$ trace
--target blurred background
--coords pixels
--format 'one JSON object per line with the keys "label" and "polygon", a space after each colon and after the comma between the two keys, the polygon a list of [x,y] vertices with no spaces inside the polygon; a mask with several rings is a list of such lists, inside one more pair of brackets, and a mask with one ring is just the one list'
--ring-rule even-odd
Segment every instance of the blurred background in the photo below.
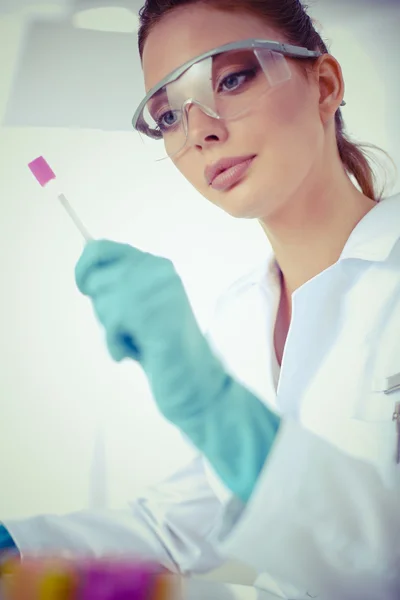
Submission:
{"label": "blurred background", "polygon": [[[22,517],[44,512],[68,512],[91,506],[121,508],[146,486],[173,471],[192,454],[177,432],[158,415],[142,372],[135,364],[114,365],[108,357],[101,333],[88,302],[78,293],[74,281],[74,267],[83,247],[81,238],[55,199],[43,192],[27,168],[27,163],[43,154],[56,172],[62,188],[93,236],[120,240],[173,259],[183,278],[201,326],[205,328],[216,299],[229,283],[264,259],[270,249],[257,223],[235,220],[209,204],[183,180],[168,161],[155,165],[143,151],[140,137],[130,129],[132,115],[144,92],[137,50],[137,13],[142,1],[108,0],[0,0],[0,267],[1,285],[0,308],[0,519]],[[400,166],[400,87],[398,61],[400,54],[400,0],[317,0],[308,4],[326,42],[343,67],[346,84],[344,115],[348,130],[356,140],[373,143],[385,149]],[[399,181],[389,178],[386,196],[400,192]],[[98,434],[102,436],[98,448],[97,473],[92,468]]]}

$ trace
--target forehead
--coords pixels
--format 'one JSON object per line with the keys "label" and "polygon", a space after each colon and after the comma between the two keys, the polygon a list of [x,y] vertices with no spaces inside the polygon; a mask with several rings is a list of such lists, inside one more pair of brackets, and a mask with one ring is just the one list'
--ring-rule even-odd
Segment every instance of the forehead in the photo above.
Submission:
{"label": "forehead", "polygon": [[250,38],[260,38],[283,42],[282,35],[256,16],[241,12],[231,12],[221,11],[208,6],[192,4],[175,10],[167,15],[156,25],[147,38],[144,48],[142,62],[146,91],[153,87],[176,68],[193,58],[216,47],[229,43]]}

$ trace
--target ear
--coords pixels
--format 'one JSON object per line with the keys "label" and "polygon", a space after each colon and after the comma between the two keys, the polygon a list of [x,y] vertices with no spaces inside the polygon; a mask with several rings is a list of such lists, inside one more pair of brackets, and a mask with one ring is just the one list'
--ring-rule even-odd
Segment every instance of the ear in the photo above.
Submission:
{"label": "ear", "polygon": [[317,61],[314,67],[314,74],[319,90],[319,109],[322,122],[325,124],[334,118],[335,114],[343,99],[345,88],[343,76],[341,67],[337,60],[330,54],[323,54]]}

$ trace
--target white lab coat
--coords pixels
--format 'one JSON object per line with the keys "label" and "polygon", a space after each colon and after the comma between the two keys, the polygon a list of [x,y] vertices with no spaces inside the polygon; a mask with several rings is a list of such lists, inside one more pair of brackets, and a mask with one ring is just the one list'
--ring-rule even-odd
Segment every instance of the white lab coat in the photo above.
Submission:
{"label": "white lab coat", "polygon": [[249,503],[244,508],[226,489],[200,455],[191,464],[132,503],[128,511],[81,512],[65,516],[43,516],[5,523],[22,552],[66,550],[74,554],[101,554],[138,551],[184,573],[207,571],[220,565],[226,557],[234,557],[254,567],[261,574],[255,584],[284,598],[308,598],[313,595],[326,600],[375,599],[395,600],[400,598],[400,465],[396,464],[395,453],[398,440],[393,415],[396,402],[400,402],[400,387],[388,394],[400,371],[400,195],[382,201],[368,213],[352,232],[339,261],[294,292],[292,318],[280,373],[273,350],[273,331],[279,299],[279,276],[272,256],[263,266],[234,284],[220,300],[208,338],[230,372],[285,418],[279,434]]}

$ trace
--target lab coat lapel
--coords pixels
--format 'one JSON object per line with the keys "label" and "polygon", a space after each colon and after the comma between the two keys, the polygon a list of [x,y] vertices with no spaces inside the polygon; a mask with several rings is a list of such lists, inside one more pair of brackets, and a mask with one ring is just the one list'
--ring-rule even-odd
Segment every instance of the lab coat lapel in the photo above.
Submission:
{"label": "lab coat lapel", "polygon": [[277,410],[276,393],[273,380],[272,367],[273,331],[279,299],[280,290],[275,261],[271,256],[259,271],[251,278],[241,284],[232,292],[228,294],[229,302],[222,302],[217,312],[214,324],[208,334],[208,338],[215,352],[219,355],[225,366],[235,379],[247,387],[272,409]]}

